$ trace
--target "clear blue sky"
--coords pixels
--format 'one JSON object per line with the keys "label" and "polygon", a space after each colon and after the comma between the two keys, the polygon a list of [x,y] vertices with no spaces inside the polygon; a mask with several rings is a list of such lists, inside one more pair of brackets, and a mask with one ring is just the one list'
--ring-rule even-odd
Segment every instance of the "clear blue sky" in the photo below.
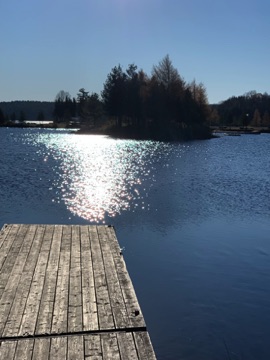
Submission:
{"label": "clear blue sky", "polygon": [[168,54],[182,77],[188,82],[195,78],[197,82],[203,82],[206,87],[210,103],[216,103],[235,95],[241,95],[247,91],[270,92],[270,49],[269,45],[270,23],[269,19],[270,7],[270,0],[106,0],[0,0],[0,101],[21,100],[36,100],[53,101],[58,91],[62,89],[69,92],[73,98],[82,86],[89,92],[100,92],[108,74],[115,65],[121,64],[124,69],[133,62],[150,76],[152,67]]}

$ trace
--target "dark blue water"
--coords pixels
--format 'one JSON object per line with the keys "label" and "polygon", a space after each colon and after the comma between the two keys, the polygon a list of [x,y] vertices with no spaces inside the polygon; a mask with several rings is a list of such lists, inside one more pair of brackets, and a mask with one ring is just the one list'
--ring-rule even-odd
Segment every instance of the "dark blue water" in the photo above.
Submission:
{"label": "dark blue water", "polygon": [[217,139],[184,143],[141,142],[109,139],[104,137],[76,135],[66,131],[27,129],[0,129],[0,225],[7,223],[109,223],[115,225],[119,242],[125,247],[124,256],[138,296],[158,359],[255,359],[270,359],[269,333],[270,329],[270,135],[230,137],[225,135]]}

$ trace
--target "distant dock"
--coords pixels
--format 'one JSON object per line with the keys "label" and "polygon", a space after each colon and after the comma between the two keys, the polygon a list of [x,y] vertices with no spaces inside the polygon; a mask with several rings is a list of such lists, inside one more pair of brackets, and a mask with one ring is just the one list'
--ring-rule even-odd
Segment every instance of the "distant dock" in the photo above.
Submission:
{"label": "distant dock", "polygon": [[141,310],[120,249],[113,227],[106,226],[70,225],[30,225],[10,224],[3,227],[0,233],[0,360],[26,359],[37,360],[79,360],[83,359],[92,360],[116,359],[152,360],[156,359]]}

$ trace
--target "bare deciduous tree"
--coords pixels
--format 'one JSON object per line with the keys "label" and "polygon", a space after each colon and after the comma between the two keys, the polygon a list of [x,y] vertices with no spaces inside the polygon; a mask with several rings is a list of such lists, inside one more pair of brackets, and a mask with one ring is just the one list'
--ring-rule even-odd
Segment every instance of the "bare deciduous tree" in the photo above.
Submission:
{"label": "bare deciduous tree", "polygon": [[60,90],[57,94],[55,98],[55,101],[61,101],[63,102],[67,100],[65,99],[71,99],[71,97],[69,93],[70,92],[63,91],[65,90]]}
{"label": "bare deciduous tree", "polygon": [[169,55],[166,55],[159,63],[158,65],[154,65],[152,71],[152,75],[157,81],[158,82],[162,84],[167,88],[173,83],[177,82],[182,81],[177,69],[173,66],[171,61],[169,57]]}

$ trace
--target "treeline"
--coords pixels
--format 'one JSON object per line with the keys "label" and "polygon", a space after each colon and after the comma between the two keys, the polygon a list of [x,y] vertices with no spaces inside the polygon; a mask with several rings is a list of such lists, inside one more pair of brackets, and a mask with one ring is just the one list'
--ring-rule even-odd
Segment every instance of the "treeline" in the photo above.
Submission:
{"label": "treeline", "polygon": [[72,98],[68,92],[61,90],[56,96],[54,104],[53,116],[56,123],[69,122],[76,122],[80,124],[80,126],[85,126],[92,127],[96,126],[96,121],[101,119],[104,123],[104,105],[100,99],[99,95],[96,93],[89,94],[83,87],[78,91],[77,98]]}
{"label": "treeline", "polygon": [[[36,120],[51,119],[52,114],[55,123],[64,123],[68,124],[76,122],[82,131],[101,132],[126,137],[146,138],[168,140],[207,138],[212,136],[207,122],[211,114],[211,109],[208,103],[206,90],[203,84],[194,82],[186,83],[172,63],[167,54],[158,64],[153,66],[151,75],[147,75],[142,69],[138,70],[136,65],[132,64],[125,70],[119,65],[114,67],[107,77],[101,94],[93,93],[89,94],[84,88],[80,89],[76,98],[72,98],[68,92],[62,90],[57,94],[54,103],[22,102],[0,103],[0,120],[2,124],[10,120]],[[46,111],[41,105],[47,105]]]}
{"label": "treeline", "polygon": [[153,66],[151,74],[146,74],[142,69],[138,70],[136,65],[131,63],[125,71],[120,65],[113,67],[106,79],[101,94],[90,93],[81,87],[76,97],[72,98],[68,92],[62,90],[57,94],[54,102],[22,101],[0,102],[0,125],[10,124],[10,121],[18,120],[22,123],[26,120],[54,120],[56,127],[58,123],[64,123],[69,126],[76,125],[86,132],[107,133],[125,137],[130,137],[160,139],[182,139],[207,138],[211,136],[210,125],[217,126],[241,126],[270,127],[270,95],[251,91],[241,96],[234,96],[216,105],[209,105],[204,84],[193,81],[189,83],[185,82],[167,55],[158,64]]}
{"label": "treeline", "polygon": [[106,130],[119,136],[158,139],[182,139],[207,138],[211,135],[207,121],[211,112],[204,85],[196,82],[186,83],[173,65],[168,55],[154,66],[150,77],[142,69],[138,70],[137,66],[131,63],[125,71],[120,65],[114,67],[108,75],[100,96],[95,93],[90,94],[84,88],[80,89],[76,99],[71,97],[68,92],[60,91],[55,98],[54,117],[57,122],[78,118],[84,131],[95,131],[99,128],[106,128],[109,123],[111,127]]}
{"label": "treeline", "polygon": [[21,121],[28,120],[52,120],[53,118],[54,102],[28,101],[11,101],[9,102],[0,102],[0,121],[7,121],[11,120],[12,121],[17,120]]}
{"label": "treeline", "polygon": [[227,126],[241,126],[264,127],[270,127],[270,95],[266,93],[262,94],[255,91],[250,91],[241,96],[235,97],[235,96],[228,99],[217,105],[212,105],[211,123],[212,125]]}

